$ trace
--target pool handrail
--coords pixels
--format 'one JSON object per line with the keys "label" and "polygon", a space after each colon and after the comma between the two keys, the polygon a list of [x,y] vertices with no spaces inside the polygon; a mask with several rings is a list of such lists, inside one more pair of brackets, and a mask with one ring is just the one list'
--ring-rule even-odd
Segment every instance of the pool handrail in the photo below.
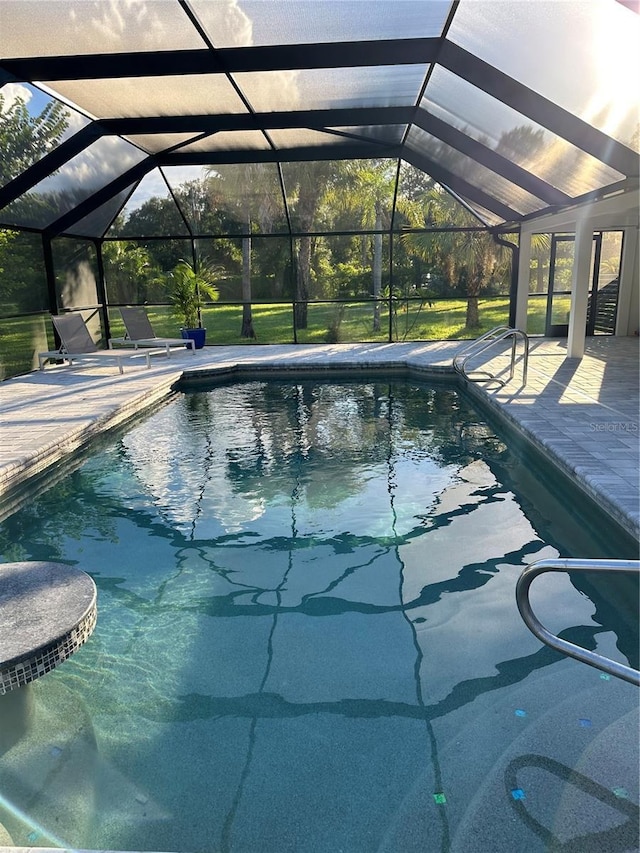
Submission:
{"label": "pool handrail", "polygon": [[557,636],[547,629],[537,618],[533,612],[529,598],[529,589],[534,579],[545,572],[610,572],[632,574],[640,574],[640,561],[628,560],[563,559],[544,559],[532,563],[523,570],[516,584],[516,601],[522,619],[535,636],[550,647],[570,657],[599,669],[604,672],[640,687],[640,672],[636,669],[574,644]]}
{"label": "pool handrail", "polygon": [[[524,346],[522,362],[523,368],[522,388],[526,386],[528,369],[529,343],[528,335],[520,329],[502,325],[495,327],[478,338],[468,343],[457,352],[453,359],[453,366],[456,371],[470,382],[495,381],[502,387],[512,380],[515,372],[516,349],[518,337],[522,339]],[[468,359],[481,354],[497,343],[512,337],[510,365],[508,379],[499,379],[496,375],[484,370],[475,369],[469,372],[465,369]]]}

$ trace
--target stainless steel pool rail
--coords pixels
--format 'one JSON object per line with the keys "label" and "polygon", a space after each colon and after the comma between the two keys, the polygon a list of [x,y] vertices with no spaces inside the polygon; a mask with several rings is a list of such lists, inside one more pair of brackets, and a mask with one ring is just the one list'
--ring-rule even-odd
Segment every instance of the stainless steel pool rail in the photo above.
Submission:
{"label": "stainless steel pool rail", "polygon": [[523,620],[532,633],[548,646],[570,657],[597,668],[606,673],[640,686],[640,672],[633,668],[576,645],[553,634],[539,621],[533,612],[529,598],[529,589],[534,579],[545,572],[587,572],[640,574],[640,562],[632,560],[547,559],[537,561],[527,566],[520,575],[516,585],[516,602]]}
{"label": "stainless steel pool rail", "polygon": [[[524,347],[522,359],[523,376],[522,381],[522,387],[526,386],[528,369],[529,339],[526,333],[519,329],[506,326],[497,326],[478,338],[465,345],[454,357],[453,362],[454,370],[471,382],[493,381],[498,383],[502,387],[513,379],[515,370],[517,343],[519,338],[523,341]],[[497,375],[485,370],[477,369],[467,370],[467,363],[470,359],[485,352],[496,344],[510,338],[512,339],[509,376],[505,379],[500,379]]]}

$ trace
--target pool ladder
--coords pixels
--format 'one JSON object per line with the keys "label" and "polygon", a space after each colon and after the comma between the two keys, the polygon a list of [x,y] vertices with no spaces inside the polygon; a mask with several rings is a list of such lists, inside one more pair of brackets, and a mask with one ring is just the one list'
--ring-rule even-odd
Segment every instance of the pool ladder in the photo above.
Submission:
{"label": "pool ladder", "polygon": [[640,672],[633,668],[576,645],[555,635],[542,625],[533,612],[529,598],[529,589],[534,579],[545,572],[599,572],[633,574],[640,575],[640,562],[632,560],[547,559],[534,562],[524,569],[516,583],[516,600],[519,611],[525,623],[535,636],[550,647],[566,655],[640,687]]}
{"label": "pool ladder", "polygon": [[[502,387],[512,380],[515,372],[516,354],[518,337],[522,340],[524,347],[522,359],[522,367],[523,371],[522,388],[526,385],[527,380],[529,345],[529,339],[526,333],[519,329],[506,326],[498,326],[467,344],[454,356],[453,363],[454,369],[467,380],[472,382],[491,381],[496,382]],[[472,358],[485,352],[496,344],[510,338],[512,339],[509,374],[506,379],[500,379],[497,375],[481,369],[467,369],[467,362]]]}

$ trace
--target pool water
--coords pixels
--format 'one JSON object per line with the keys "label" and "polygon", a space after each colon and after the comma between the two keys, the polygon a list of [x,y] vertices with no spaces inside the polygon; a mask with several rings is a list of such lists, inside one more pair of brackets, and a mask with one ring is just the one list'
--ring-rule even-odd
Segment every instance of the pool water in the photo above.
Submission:
{"label": "pool water", "polygon": [[[96,454],[0,524],[0,559],[63,561],[88,571],[98,584],[98,627],[86,646],[61,667],[32,685],[37,713],[30,730],[0,761],[0,820],[15,845],[127,850],[345,853],[598,851],[638,849],[638,690],[545,648],[523,625],[515,604],[515,583],[523,567],[537,559],[561,556],[629,558],[630,544],[600,521],[537,458],[485,418],[460,391],[448,385],[379,377],[368,381],[250,381],[183,393],[103,446]],[[546,626],[568,639],[637,667],[636,586],[557,575],[537,579],[530,592],[534,609]]]}

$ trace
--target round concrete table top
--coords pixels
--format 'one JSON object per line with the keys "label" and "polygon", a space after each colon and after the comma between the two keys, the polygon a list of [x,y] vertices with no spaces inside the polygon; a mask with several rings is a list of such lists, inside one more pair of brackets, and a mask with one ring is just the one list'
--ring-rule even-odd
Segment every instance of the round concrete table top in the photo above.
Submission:
{"label": "round concrete table top", "polygon": [[89,638],[95,627],[97,616],[97,597],[95,583],[89,575],[74,567],[58,563],[34,561],[0,564],[0,695],[25,685],[53,669],[72,654]]}

